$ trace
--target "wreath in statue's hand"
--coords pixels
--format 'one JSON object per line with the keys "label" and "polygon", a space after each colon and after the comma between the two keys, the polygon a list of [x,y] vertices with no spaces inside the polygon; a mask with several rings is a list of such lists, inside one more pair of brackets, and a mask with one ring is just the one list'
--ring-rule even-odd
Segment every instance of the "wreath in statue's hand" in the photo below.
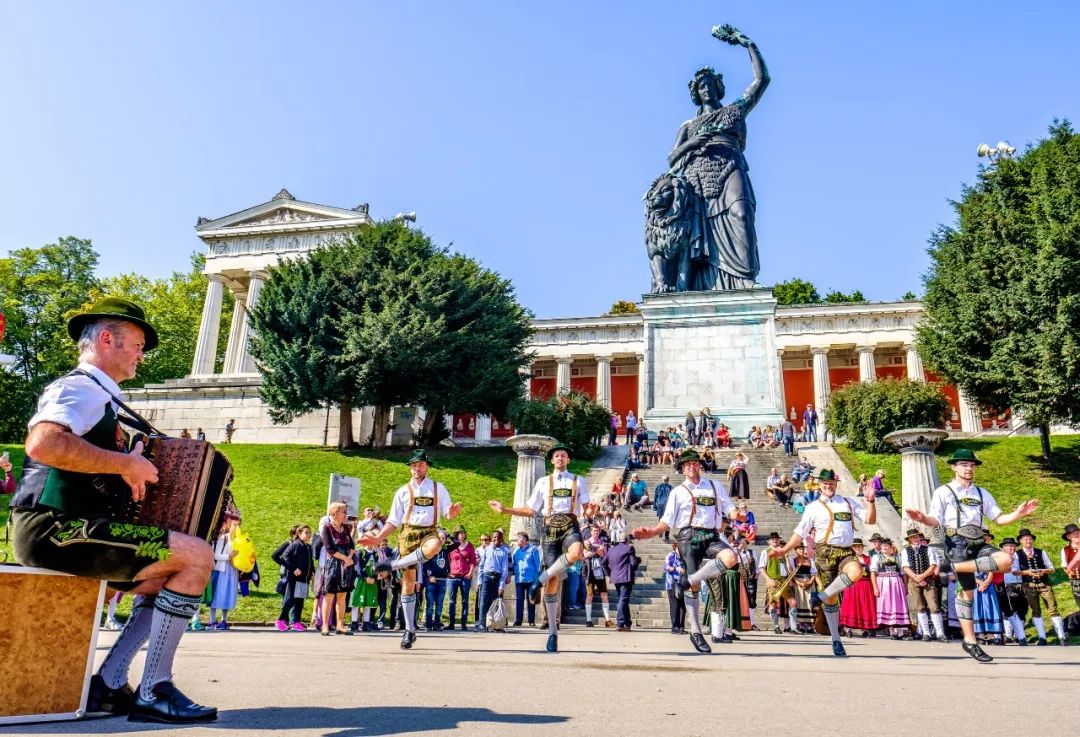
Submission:
{"label": "wreath in statue's hand", "polygon": [[712,29],[712,34],[716,39],[734,46],[749,46],[751,41],[748,37],[733,26],[729,24],[723,24]]}

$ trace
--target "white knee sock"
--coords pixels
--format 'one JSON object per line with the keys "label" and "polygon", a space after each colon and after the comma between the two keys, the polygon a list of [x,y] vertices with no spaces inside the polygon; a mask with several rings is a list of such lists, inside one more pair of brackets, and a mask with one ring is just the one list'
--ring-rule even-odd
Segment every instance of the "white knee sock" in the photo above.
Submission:
{"label": "white knee sock", "polygon": [[1042,617],[1033,617],[1032,620],[1037,632],[1040,639],[1046,639],[1046,633],[1044,623]]}
{"label": "white knee sock", "polygon": [[823,604],[824,612],[825,616],[831,636],[834,641],[840,640],[839,627],[839,604]]}
{"label": "white knee sock", "polygon": [[711,559],[703,563],[699,569],[689,576],[689,582],[692,584],[698,584],[710,579],[719,577],[727,568],[717,560]]}
{"label": "white knee sock", "polygon": [[359,607],[355,606],[351,608],[351,622],[356,623],[359,617]]}
{"label": "white knee sock", "polygon": [[142,599],[133,609],[120,635],[108,652],[99,672],[108,687],[116,689],[126,684],[128,680],[128,671],[132,660],[148,639],[154,610],[154,597],[150,596]]}
{"label": "white knee sock", "polygon": [[608,602],[602,602],[602,610],[605,620],[611,620],[610,611],[610,607]]}
{"label": "white knee sock", "polygon": [[825,589],[822,594],[822,598],[831,598],[836,596],[853,584],[852,579],[845,573],[840,573]]}
{"label": "white knee sock", "polygon": [[1064,642],[1066,638],[1062,616],[1052,616],[1051,619],[1053,627],[1060,641]]}
{"label": "white knee sock", "polygon": [[586,617],[588,622],[593,622],[593,603],[591,600],[586,602]]}
{"label": "white knee sock", "polygon": [[411,632],[415,632],[416,624],[416,596],[413,594],[401,596],[401,604],[407,631]]}
{"label": "white knee sock", "polygon": [[364,608],[363,613],[363,623],[370,623],[373,610],[372,608]]}
{"label": "white knee sock", "polygon": [[411,553],[399,557],[391,562],[391,567],[394,571],[414,566],[421,567],[428,559],[423,552],[423,547],[421,546]]}
{"label": "white knee sock", "polygon": [[1023,622],[1017,614],[1011,614],[1008,620],[1012,623],[1013,637],[1019,640],[1026,640],[1026,634]]}
{"label": "white knee sock", "polygon": [[946,636],[942,612],[937,612],[930,615],[934,628],[934,634],[939,638],[943,638]]}
{"label": "white knee sock", "polygon": [[710,615],[710,628],[712,637],[719,639],[723,636],[724,630],[721,615],[713,611]]}
{"label": "white knee sock", "polygon": [[549,635],[556,635],[558,630],[557,619],[558,596],[549,594],[544,596],[544,603],[548,621],[548,627]]}
{"label": "white knee sock", "polygon": [[930,625],[928,612],[917,612],[917,622],[918,634],[921,636],[930,636]]}
{"label": "white knee sock", "polygon": [[146,700],[156,700],[153,688],[159,683],[172,680],[172,666],[176,649],[189,621],[201,598],[201,594],[185,595],[163,588],[155,598],[143,675],[139,691],[141,697]]}
{"label": "white knee sock", "polygon": [[687,618],[690,623],[692,633],[702,635],[700,619],[700,599],[697,593],[688,591],[684,594],[684,601],[686,605],[687,613]]}
{"label": "white knee sock", "polygon": [[749,607],[749,615],[751,626],[756,625],[757,618],[756,611],[756,607]]}
{"label": "white knee sock", "polygon": [[797,629],[797,610],[793,608],[789,612],[788,618],[789,622],[789,629],[793,630]]}
{"label": "white knee sock", "polygon": [[550,567],[540,574],[539,581],[542,585],[552,578],[559,577],[567,570],[570,564],[565,554],[559,557]]}
{"label": "white knee sock", "polygon": [[775,607],[769,611],[772,623],[774,627],[779,627],[779,614],[778,609]]}

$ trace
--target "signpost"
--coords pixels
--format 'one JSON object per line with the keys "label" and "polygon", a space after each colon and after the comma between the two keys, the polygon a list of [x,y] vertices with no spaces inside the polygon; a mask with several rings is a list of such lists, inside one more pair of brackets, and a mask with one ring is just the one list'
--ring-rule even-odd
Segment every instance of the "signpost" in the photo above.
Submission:
{"label": "signpost", "polygon": [[356,520],[359,516],[359,505],[361,493],[361,480],[356,477],[346,476],[342,474],[332,473],[330,477],[328,499],[327,505],[336,501],[346,502],[348,518]]}

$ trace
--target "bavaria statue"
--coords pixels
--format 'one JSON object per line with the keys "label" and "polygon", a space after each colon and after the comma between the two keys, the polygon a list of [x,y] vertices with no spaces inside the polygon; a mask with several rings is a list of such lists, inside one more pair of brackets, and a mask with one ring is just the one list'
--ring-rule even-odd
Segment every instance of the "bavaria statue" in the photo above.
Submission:
{"label": "bavaria statue", "polygon": [[729,105],[722,105],[725,89],[722,76],[709,66],[698,70],[689,84],[691,100],[699,106],[696,117],[681,125],[668,160],[670,169],[655,180],[644,198],[646,219],[645,238],[652,271],[652,293],[745,289],[755,286],[760,267],[755,226],[755,200],[744,155],[746,139],[746,116],[758,103],[770,80],[766,65],[755,43],[731,25],[713,27],[712,35],[722,42],[747,48],[755,78],[740,97]]}

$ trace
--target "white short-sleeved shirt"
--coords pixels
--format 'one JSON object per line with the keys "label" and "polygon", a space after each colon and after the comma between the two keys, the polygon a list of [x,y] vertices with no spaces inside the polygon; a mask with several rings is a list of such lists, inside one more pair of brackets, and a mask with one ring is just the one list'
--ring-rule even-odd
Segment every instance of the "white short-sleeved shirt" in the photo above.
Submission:
{"label": "white short-sleeved shirt", "polygon": [[123,400],[120,388],[116,382],[101,370],[91,364],[83,362],[78,365],[79,369],[91,374],[100,382],[100,386],[87,376],[77,374],[60,377],[46,387],[38,402],[37,410],[28,423],[29,429],[42,422],[50,422],[66,426],[74,435],[83,436],[104,417],[106,404],[113,403],[114,412],[118,410],[108,392]]}
{"label": "white short-sleeved shirt", "polygon": [[[758,569],[763,572],[765,572],[770,561],[769,554],[768,556],[769,548],[761,551],[758,558]],[[786,577],[790,572],[788,568],[788,559],[785,557],[777,559],[779,564],[781,577]]]}
{"label": "white short-sleeved shirt", "polygon": [[712,479],[702,478],[697,485],[687,480],[675,487],[670,494],[661,521],[673,530],[689,527],[709,529],[718,529],[721,517],[717,514],[726,517],[736,508],[722,483]]}
{"label": "white short-sleeved shirt", "polygon": [[[550,514],[574,514],[579,521],[584,519],[584,504],[588,499],[588,492],[584,478],[564,470],[538,479],[526,503],[534,512],[547,516],[549,490],[552,490]],[[573,493],[575,482],[577,487],[575,501]]]}
{"label": "white short-sleeved shirt", "polygon": [[[435,495],[434,490],[434,481],[430,478],[426,478],[419,486],[414,488],[414,501],[412,511],[409,519],[405,519],[409,503],[411,481],[401,487],[395,492],[387,521],[396,528],[400,528],[404,524],[409,524],[416,527],[429,527],[436,524],[436,512],[432,499]],[[448,513],[452,503],[449,493],[441,483],[438,486],[438,509],[439,515],[445,517]]]}
{"label": "white short-sleeved shirt", "polygon": [[[823,496],[807,505],[795,531],[803,540],[807,539],[810,530],[814,529],[814,545],[825,544],[841,547],[851,547],[855,535],[854,518],[866,522],[868,514],[866,510],[858,500],[836,494],[829,501]],[[832,516],[832,530],[829,539],[825,539]]]}
{"label": "white short-sleeved shirt", "polygon": [[[987,490],[973,484],[965,490],[957,481],[939,487],[933,492],[928,513],[946,528],[957,528],[967,525],[985,526],[985,519],[993,520],[1002,515],[1002,511],[991,494]],[[957,515],[957,499],[960,504],[959,521]]]}
{"label": "white short-sleeved shirt", "polygon": [[[901,568],[912,568],[914,571],[914,562],[912,554],[913,547],[909,547],[904,548],[900,555],[900,560]],[[929,566],[939,565],[941,561],[941,552],[936,548],[931,546],[927,546],[928,554]]]}
{"label": "white short-sleeved shirt", "polygon": [[1024,582],[1023,577],[1019,575],[1019,559],[1015,551],[1012,555],[1012,561],[1010,571],[1004,574],[1003,584],[1019,584]]}

